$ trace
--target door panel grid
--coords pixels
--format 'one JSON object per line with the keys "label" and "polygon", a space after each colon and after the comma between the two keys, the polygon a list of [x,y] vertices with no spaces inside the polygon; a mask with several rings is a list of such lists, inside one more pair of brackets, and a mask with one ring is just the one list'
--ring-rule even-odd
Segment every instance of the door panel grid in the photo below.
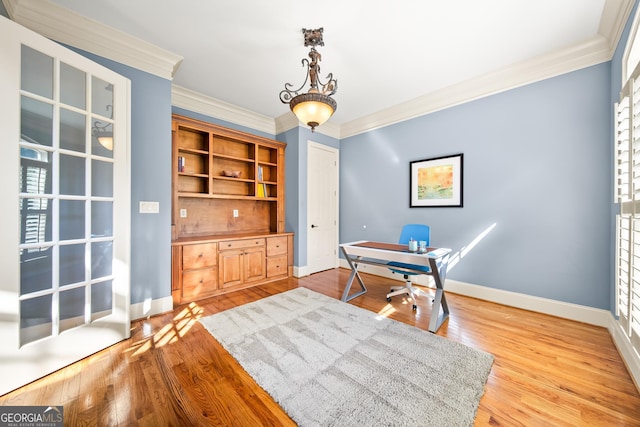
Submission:
{"label": "door panel grid", "polygon": [[[113,249],[113,157],[94,143],[90,132],[92,121],[105,115],[114,103],[108,92],[112,85],[27,46],[22,44],[21,76],[20,177],[19,207],[20,211],[20,345],[52,336],[111,314],[112,309]],[[99,113],[83,110],[87,105],[93,106]]]}

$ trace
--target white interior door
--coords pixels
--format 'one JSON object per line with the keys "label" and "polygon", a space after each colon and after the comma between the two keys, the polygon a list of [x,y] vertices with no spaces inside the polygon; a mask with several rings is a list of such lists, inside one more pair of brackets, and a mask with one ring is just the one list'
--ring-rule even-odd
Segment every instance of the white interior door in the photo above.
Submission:
{"label": "white interior door", "polygon": [[[130,187],[128,138],[129,104],[129,80],[5,18],[0,16],[0,91],[3,99],[0,105],[0,154],[2,159],[0,195],[3,204],[0,223],[0,326],[0,395],[10,391],[128,337],[130,333],[129,247]],[[111,142],[97,140],[98,133]]]}
{"label": "white interior door", "polygon": [[337,252],[338,240],[338,149],[309,141],[307,162],[308,180],[307,196],[308,200],[307,223],[308,227],[307,240],[307,262],[309,274],[338,267],[338,256]]}

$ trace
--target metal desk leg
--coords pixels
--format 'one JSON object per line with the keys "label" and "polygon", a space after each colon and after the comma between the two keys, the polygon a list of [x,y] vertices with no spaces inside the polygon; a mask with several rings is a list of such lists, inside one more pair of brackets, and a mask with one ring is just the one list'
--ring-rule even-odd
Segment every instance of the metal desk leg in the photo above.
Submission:
{"label": "metal desk leg", "polygon": [[[367,290],[357,270],[358,262],[362,257],[357,257],[354,262],[344,249],[342,246],[341,249],[352,271],[347,283],[341,299],[342,301],[347,302],[367,292]],[[360,291],[350,296],[349,295],[350,289],[352,285],[354,278],[357,278],[361,289]]]}
{"label": "metal desk leg", "polygon": [[[430,321],[428,330],[434,334],[449,316],[449,311],[444,292],[443,285],[446,275],[448,261],[449,255],[447,255],[439,260],[431,259],[429,260],[432,273],[436,286],[436,294],[434,299]],[[442,315],[440,315],[440,308],[442,308]]]}

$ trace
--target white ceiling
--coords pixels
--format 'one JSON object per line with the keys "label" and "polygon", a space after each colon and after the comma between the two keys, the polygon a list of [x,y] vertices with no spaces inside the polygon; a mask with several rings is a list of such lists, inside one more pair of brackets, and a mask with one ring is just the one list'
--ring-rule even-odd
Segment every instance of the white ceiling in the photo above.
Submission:
{"label": "white ceiling", "polygon": [[[309,50],[304,47],[301,29],[323,27],[325,46],[317,48],[322,55],[321,77],[331,72],[338,81],[338,92],[334,95],[339,107],[331,122],[344,124],[426,95],[539,58],[547,57],[596,41],[615,47],[625,13],[629,12],[631,0],[334,0],[314,1],[302,0],[238,1],[206,0],[51,0],[52,2],[164,49],[183,58],[173,77],[174,84],[274,119],[286,113],[289,107],[281,103],[278,96],[286,81],[298,87],[305,78],[301,62]],[[8,0],[11,6],[28,0]]]}

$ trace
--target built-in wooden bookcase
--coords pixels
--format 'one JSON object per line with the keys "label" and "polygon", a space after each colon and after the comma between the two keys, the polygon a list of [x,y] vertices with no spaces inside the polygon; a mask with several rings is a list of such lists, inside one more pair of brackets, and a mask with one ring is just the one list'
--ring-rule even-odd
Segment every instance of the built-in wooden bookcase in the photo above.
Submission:
{"label": "built-in wooden bookcase", "polygon": [[[174,188],[172,218],[174,227],[174,239],[189,237],[256,232],[284,232],[284,143],[229,129],[185,117],[174,115],[173,126],[174,168],[173,183]],[[227,176],[226,172],[240,175]]]}
{"label": "built-in wooden bookcase", "polygon": [[[172,130],[173,156],[172,190],[173,286],[174,301],[180,303],[288,276],[292,273],[293,235],[285,232],[284,188],[285,184],[284,155],[286,144],[276,141],[174,114]],[[264,248],[278,241],[278,257]],[[229,270],[236,264],[241,264],[238,271]],[[217,261],[210,259],[215,254]],[[261,268],[269,269],[261,273]]]}

